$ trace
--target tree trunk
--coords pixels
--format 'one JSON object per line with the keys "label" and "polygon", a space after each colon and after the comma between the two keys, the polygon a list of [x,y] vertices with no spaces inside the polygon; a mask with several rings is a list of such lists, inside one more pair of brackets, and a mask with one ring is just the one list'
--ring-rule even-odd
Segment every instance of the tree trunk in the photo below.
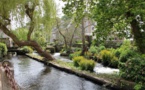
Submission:
{"label": "tree trunk", "polygon": [[85,32],[84,21],[84,17],[82,20],[82,50],[81,55],[85,55],[84,54],[87,50],[87,48],[85,42]]}
{"label": "tree trunk", "polygon": [[65,49],[67,50],[68,49],[67,42],[65,35],[61,32],[58,20],[56,19],[57,28],[61,36],[63,37],[65,45]]}
{"label": "tree trunk", "polygon": [[38,44],[37,42],[33,41],[21,41],[7,28],[4,24],[3,26],[0,22],[0,30],[1,30],[12,39],[13,39],[14,42],[19,46],[30,46],[36,49],[37,52],[48,60],[54,60],[56,59],[51,56],[51,55],[44,51],[42,49]]}
{"label": "tree trunk", "polygon": [[77,27],[75,27],[75,29],[73,33],[70,41],[69,50],[71,51],[72,44],[75,33],[77,29]]}
{"label": "tree trunk", "polygon": [[132,32],[134,36],[134,38],[139,50],[141,53],[145,53],[145,42],[143,32],[141,32],[141,27],[140,29],[139,24],[135,18],[134,20],[131,20],[133,21],[129,24],[131,24]]}

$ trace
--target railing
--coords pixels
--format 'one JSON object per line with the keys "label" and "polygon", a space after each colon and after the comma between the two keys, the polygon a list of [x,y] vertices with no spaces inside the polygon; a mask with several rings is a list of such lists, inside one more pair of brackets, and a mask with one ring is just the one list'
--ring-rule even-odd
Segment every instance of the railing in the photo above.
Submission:
{"label": "railing", "polygon": [[14,76],[14,72],[12,64],[8,61],[3,61],[5,62],[0,63],[0,90],[19,90],[17,83],[15,81]]}

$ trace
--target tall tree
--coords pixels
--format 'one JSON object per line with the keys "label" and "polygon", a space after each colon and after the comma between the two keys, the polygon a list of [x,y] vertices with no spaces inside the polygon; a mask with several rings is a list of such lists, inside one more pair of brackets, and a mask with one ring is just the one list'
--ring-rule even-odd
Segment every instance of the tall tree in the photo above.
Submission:
{"label": "tall tree", "polygon": [[145,53],[145,26],[144,22],[145,18],[145,1],[143,0],[96,0],[96,1],[94,0],[91,10],[92,10],[93,16],[95,20],[97,23],[96,32],[95,30],[97,39],[106,39],[106,35],[107,36],[111,33],[117,33],[119,37],[120,36],[124,35],[128,36],[129,35],[125,32],[130,32],[133,36],[137,46],[140,51],[140,52]]}
{"label": "tall tree", "polygon": [[82,45],[83,43],[82,48],[82,55],[84,55],[84,52],[87,51],[87,47],[85,43],[85,27],[84,23],[85,23],[84,19],[87,17],[89,17],[90,12],[89,14],[90,1],[88,0],[61,0],[66,3],[64,8],[63,9],[64,14],[66,14],[66,15],[74,17],[76,22],[79,24],[81,24],[82,34]]}
{"label": "tall tree", "polygon": [[63,16],[61,19],[57,18],[56,21],[56,29],[57,29],[59,33],[62,37],[64,41],[65,47],[64,49],[67,51],[68,51],[69,54],[69,50],[70,52],[72,47],[73,41],[74,36],[81,36],[79,34],[80,30],[78,30],[78,26],[76,24],[73,20],[73,19],[66,16]]}
{"label": "tall tree", "polygon": [[[54,60],[54,58],[49,54],[43,51],[39,44],[34,40],[31,37],[33,33],[33,32],[38,31],[44,32],[49,34],[50,30],[51,32],[51,27],[53,23],[55,15],[55,3],[52,1],[54,0],[0,0],[0,30],[1,30],[7,35],[11,38],[12,38],[15,43],[19,46],[30,46],[36,49],[39,54],[45,57],[50,60]],[[14,20],[18,26],[18,28],[24,27],[27,24],[28,24],[28,27],[25,27],[28,31],[27,36],[27,40],[23,40],[19,39],[11,30],[13,29],[9,26],[13,25],[12,22]]]}

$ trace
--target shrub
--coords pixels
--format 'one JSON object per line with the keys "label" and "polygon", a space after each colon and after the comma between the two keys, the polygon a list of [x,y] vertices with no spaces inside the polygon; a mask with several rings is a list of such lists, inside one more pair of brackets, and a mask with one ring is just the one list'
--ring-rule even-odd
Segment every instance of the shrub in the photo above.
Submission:
{"label": "shrub", "polygon": [[108,50],[103,50],[98,54],[100,54],[101,62],[104,64],[102,65],[109,66],[110,66],[114,68],[117,68],[119,63],[119,59],[115,56],[114,51],[115,53],[115,49],[110,49]]}
{"label": "shrub", "polygon": [[7,51],[7,47],[6,44],[2,43],[0,43],[0,55],[2,56],[6,55],[8,50]]}
{"label": "shrub", "polygon": [[83,70],[93,71],[93,70],[95,66],[95,62],[92,60],[91,60],[83,59],[85,60],[81,60],[79,65],[81,66],[79,67]]}
{"label": "shrub", "polygon": [[76,51],[81,51],[81,48],[76,47],[75,50]]}
{"label": "shrub", "polygon": [[112,57],[113,59],[113,55],[110,51],[106,50],[102,50],[100,53],[100,55],[102,62],[105,66],[108,65],[109,65],[109,62],[110,64]]}
{"label": "shrub", "polygon": [[137,83],[134,88],[134,90],[145,90],[145,85],[144,85],[141,83]]}
{"label": "shrub", "polygon": [[102,45],[101,44],[98,48],[98,52],[99,52],[106,49],[106,47]]}
{"label": "shrub", "polygon": [[91,46],[89,49],[89,53],[90,52],[94,54],[98,52],[96,47],[95,46]]}
{"label": "shrub", "polygon": [[136,82],[145,82],[145,58],[140,55],[137,55],[131,58],[125,63],[120,63],[119,65],[120,73],[121,77],[126,79],[129,80]]}
{"label": "shrub", "polygon": [[111,60],[110,66],[114,68],[118,68],[119,61],[117,57],[115,56],[113,56],[113,58]]}
{"label": "shrub", "polygon": [[125,49],[127,50],[122,51],[120,55],[119,59],[121,62],[125,62],[131,57],[137,54],[135,51],[129,49]]}
{"label": "shrub", "polygon": [[85,58],[82,56],[77,56],[79,57],[74,57],[73,60],[74,66],[79,67],[80,67],[81,70],[86,70],[93,71],[93,70],[95,66],[95,62],[93,60],[89,60]]}
{"label": "shrub", "polygon": [[120,49],[116,49],[114,53],[116,57],[118,57],[119,59],[121,52],[118,50]]}
{"label": "shrub", "polygon": [[85,58],[82,56],[76,56],[78,57],[74,57],[73,60],[74,66],[78,67],[81,60],[82,62]]}
{"label": "shrub", "polygon": [[84,55],[86,58],[90,58],[94,56],[93,55],[91,52],[88,51],[84,53]]}
{"label": "shrub", "polygon": [[28,46],[25,46],[20,49],[26,53],[32,53],[33,51],[33,49],[32,48]]}
{"label": "shrub", "polygon": [[69,55],[69,58],[72,59],[75,57],[80,56],[81,55],[81,51],[76,51],[78,52],[74,52],[74,53]]}

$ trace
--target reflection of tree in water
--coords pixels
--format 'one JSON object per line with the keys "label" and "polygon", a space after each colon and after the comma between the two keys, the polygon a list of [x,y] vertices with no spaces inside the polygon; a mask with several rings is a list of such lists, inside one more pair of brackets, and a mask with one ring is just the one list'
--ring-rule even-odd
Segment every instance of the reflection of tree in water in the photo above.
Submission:
{"label": "reflection of tree in water", "polygon": [[24,57],[18,56],[18,59],[23,62],[20,63],[22,67],[23,65],[25,69],[27,67],[30,66],[30,61],[28,57],[26,57],[22,56]]}
{"label": "reflection of tree in water", "polygon": [[49,68],[48,66],[42,71],[41,75],[46,75],[46,74],[51,72],[50,66]]}

